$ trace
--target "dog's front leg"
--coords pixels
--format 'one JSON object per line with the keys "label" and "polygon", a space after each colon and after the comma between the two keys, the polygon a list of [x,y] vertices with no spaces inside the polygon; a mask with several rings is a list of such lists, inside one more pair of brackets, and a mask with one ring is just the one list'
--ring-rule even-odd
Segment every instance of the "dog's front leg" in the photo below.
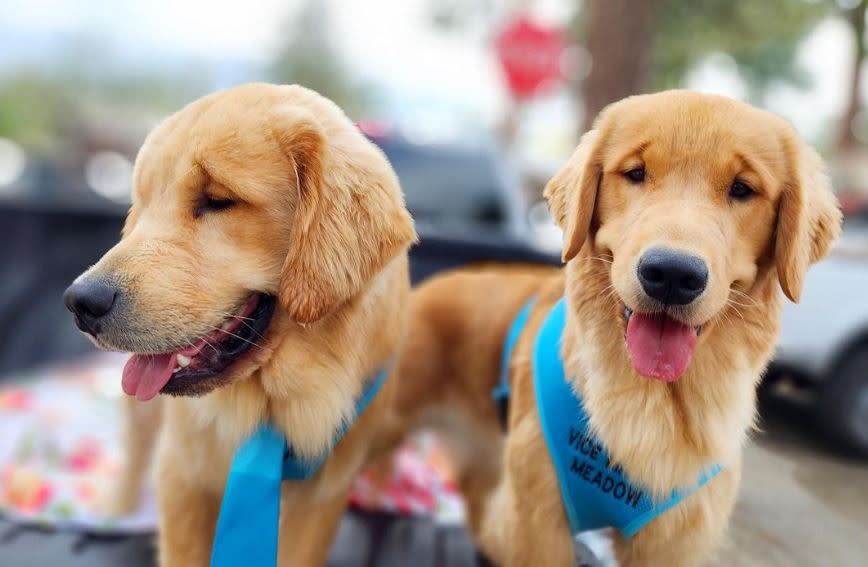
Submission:
{"label": "dog's front leg", "polygon": [[327,497],[317,497],[317,489],[313,486],[306,486],[318,481],[309,481],[299,484],[284,482],[282,496],[279,541],[279,555],[278,566],[283,567],[317,567],[324,566],[349,498],[350,486]]}
{"label": "dog's front leg", "polygon": [[97,503],[98,511],[116,517],[128,515],[135,511],[139,505],[142,492],[152,460],[156,440],[161,429],[163,400],[159,398],[146,402],[141,402],[132,397],[125,397],[122,401],[122,412],[124,423],[122,442],[125,458],[121,469],[113,484],[107,487]]}
{"label": "dog's front leg", "polygon": [[184,460],[161,452],[158,464],[160,482],[157,487],[159,514],[159,528],[158,541],[159,563],[160,567],[205,567],[209,564],[211,551],[220,503],[219,496],[203,488],[201,484],[192,481],[183,469]]}
{"label": "dog's front leg", "polygon": [[572,539],[558,488],[556,476],[543,441],[538,420],[534,414],[526,417],[516,426],[508,439],[505,458],[506,472],[486,511],[482,542],[484,550],[493,559],[506,567],[573,567],[575,553]]}
{"label": "dog's front leg", "polygon": [[529,494],[519,495],[513,484],[511,498],[515,502],[514,511],[509,524],[508,541],[505,547],[508,551],[505,563],[505,567],[536,567],[542,565],[554,567],[573,567],[575,559],[575,552],[573,543],[560,501],[537,493],[539,497],[535,498]]}

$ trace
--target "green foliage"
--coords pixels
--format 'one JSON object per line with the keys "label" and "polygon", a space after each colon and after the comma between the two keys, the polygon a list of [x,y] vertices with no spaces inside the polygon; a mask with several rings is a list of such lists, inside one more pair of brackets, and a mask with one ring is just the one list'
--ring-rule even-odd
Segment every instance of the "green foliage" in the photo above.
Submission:
{"label": "green foliage", "polygon": [[142,122],[167,114],[205,90],[203,76],[194,69],[184,69],[168,73],[152,69],[132,68],[116,59],[110,49],[92,36],[82,35],[67,38],[56,59],[38,66],[21,66],[7,70],[0,77],[0,136],[13,139],[30,151],[47,154],[63,150],[62,145],[68,141],[73,143],[81,131],[101,121],[116,119],[126,122],[131,117],[143,118]]}
{"label": "green foliage", "polygon": [[35,73],[23,73],[12,77],[5,78],[0,84],[0,137],[4,137],[14,139],[26,147],[39,150],[48,150],[55,141],[65,114],[72,104],[67,92],[57,83]]}
{"label": "green foliage", "polygon": [[122,116],[124,121],[131,116],[156,117],[168,114],[193,98],[204,89],[190,74],[184,78],[135,75],[93,74],[83,73],[81,65],[52,72],[41,69],[20,69],[4,75],[0,81],[0,137],[12,138],[27,149],[41,153],[51,153],[61,149],[59,145],[70,136],[76,136],[78,129],[96,120],[111,120],[113,116]]}
{"label": "green foliage", "polygon": [[741,75],[755,94],[759,93],[773,81],[780,80],[797,85],[806,85],[807,78],[795,62],[796,47],[812,27],[834,9],[834,3],[827,1],[808,2],[803,0],[658,0],[657,20],[654,24],[650,80],[650,90],[678,87],[689,68],[711,53],[720,52],[728,54],[736,61]]}

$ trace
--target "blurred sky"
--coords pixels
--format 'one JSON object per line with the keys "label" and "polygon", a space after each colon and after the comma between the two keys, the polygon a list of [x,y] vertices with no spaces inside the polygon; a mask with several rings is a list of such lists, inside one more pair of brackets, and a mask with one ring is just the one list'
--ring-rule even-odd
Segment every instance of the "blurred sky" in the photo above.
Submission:
{"label": "blurred sky", "polygon": [[[63,39],[87,33],[112,48],[114,58],[121,58],[136,66],[169,66],[196,59],[206,61],[216,69],[215,88],[236,80],[231,74],[255,75],[257,67],[268,63],[279,46],[286,23],[301,3],[297,0],[260,0],[246,4],[205,0],[79,0],[4,0],[0,5],[0,67],[51,60]],[[426,19],[423,0],[381,0],[373,1],[329,0],[334,30],[331,39],[347,63],[348,70],[363,77],[374,77],[379,85],[390,91],[473,106],[485,112],[496,112],[502,92],[492,54],[464,35],[444,33],[433,28]],[[564,3],[553,1],[546,4],[565,7]]]}
{"label": "blurred sky", "polygon": [[[139,69],[169,69],[198,63],[207,68],[212,89],[257,78],[278,47],[288,20],[301,4],[298,0],[259,0],[245,3],[208,0],[3,0],[0,4],[0,72],[24,65],[42,65],[52,63],[69,38],[87,37],[98,42],[121,72]],[[490,30],[450,32],[432,27],[425,0],[327,0],[334,27],[331,40],[340,53],[349,72],[373,83],[397,113],[404,107],[432,109],[430,123],[437,124],[440,113],[459,109],[485,125],[493,125],[507,107],[507,97],[494,56],[486,39]],[[765,106],[788,117],[809,138],[817,138],[844,106],[851,48],[843,21],[830,19],[820,24],[802,43],[798,57],[813,82],[806,91],[787,86],[771,88]],[[690,73],[685,86],[740,97],[746,92],[730,59],[720,56],[709,58]],[[529,111],[531,129],[534,122],[555,126],[576,123],[565,93],[556,93],[538,102],[538,109]],[[542,0],[527,3],[538,17],[549,22],[566,22],[576,6],[570,1]]]}

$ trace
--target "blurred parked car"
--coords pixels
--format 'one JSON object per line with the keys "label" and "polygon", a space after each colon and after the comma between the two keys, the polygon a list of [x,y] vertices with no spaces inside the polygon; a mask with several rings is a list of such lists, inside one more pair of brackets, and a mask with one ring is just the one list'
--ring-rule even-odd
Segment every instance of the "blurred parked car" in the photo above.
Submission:
{"label": "blurred parked car", "polygon": [[361,128],[385,153],[398,175],[407,205],[415,220],[418,230],[428,236],[465,239],[491,243],[516,243],[529,244],[552,253],[557,252],[560,246],[560,237],[551,238],[548,216],[541,222],[536,222],[535,207],[529,202],[517,171],[493,141],[467,140],[459,143],[419,144],[379,127],[371,128],[361,124]]}
{"label": "blurred parked car", "polygon": [[800,304],[787,304],[783,311],[782,330],[775,361],[767,377],[768,386],[783,378],[791,379],[795,384],[815,393],[817,417],[826,431],[852,449],[868,456],[868,208],[860,215],[851,216],[845,224],[843,236],[828,258],[810,269],[806,278]]}

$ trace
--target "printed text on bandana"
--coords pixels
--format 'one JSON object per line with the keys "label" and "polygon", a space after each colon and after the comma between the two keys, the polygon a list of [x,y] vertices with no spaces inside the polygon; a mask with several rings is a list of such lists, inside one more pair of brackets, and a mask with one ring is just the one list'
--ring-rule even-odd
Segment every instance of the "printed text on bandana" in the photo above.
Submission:
{"label": "printed text on bandana", "polygon": [[636,510],[642,498],[642,491],[631,485],[625,478],[623,472],[619,466],[610,462],[606,452],[596,439],[585,432],[570,427],[569,436],[569,446],[573,454],[569,470],[573,474],[599,491],[610,496],[614,500],[624,502]]}

